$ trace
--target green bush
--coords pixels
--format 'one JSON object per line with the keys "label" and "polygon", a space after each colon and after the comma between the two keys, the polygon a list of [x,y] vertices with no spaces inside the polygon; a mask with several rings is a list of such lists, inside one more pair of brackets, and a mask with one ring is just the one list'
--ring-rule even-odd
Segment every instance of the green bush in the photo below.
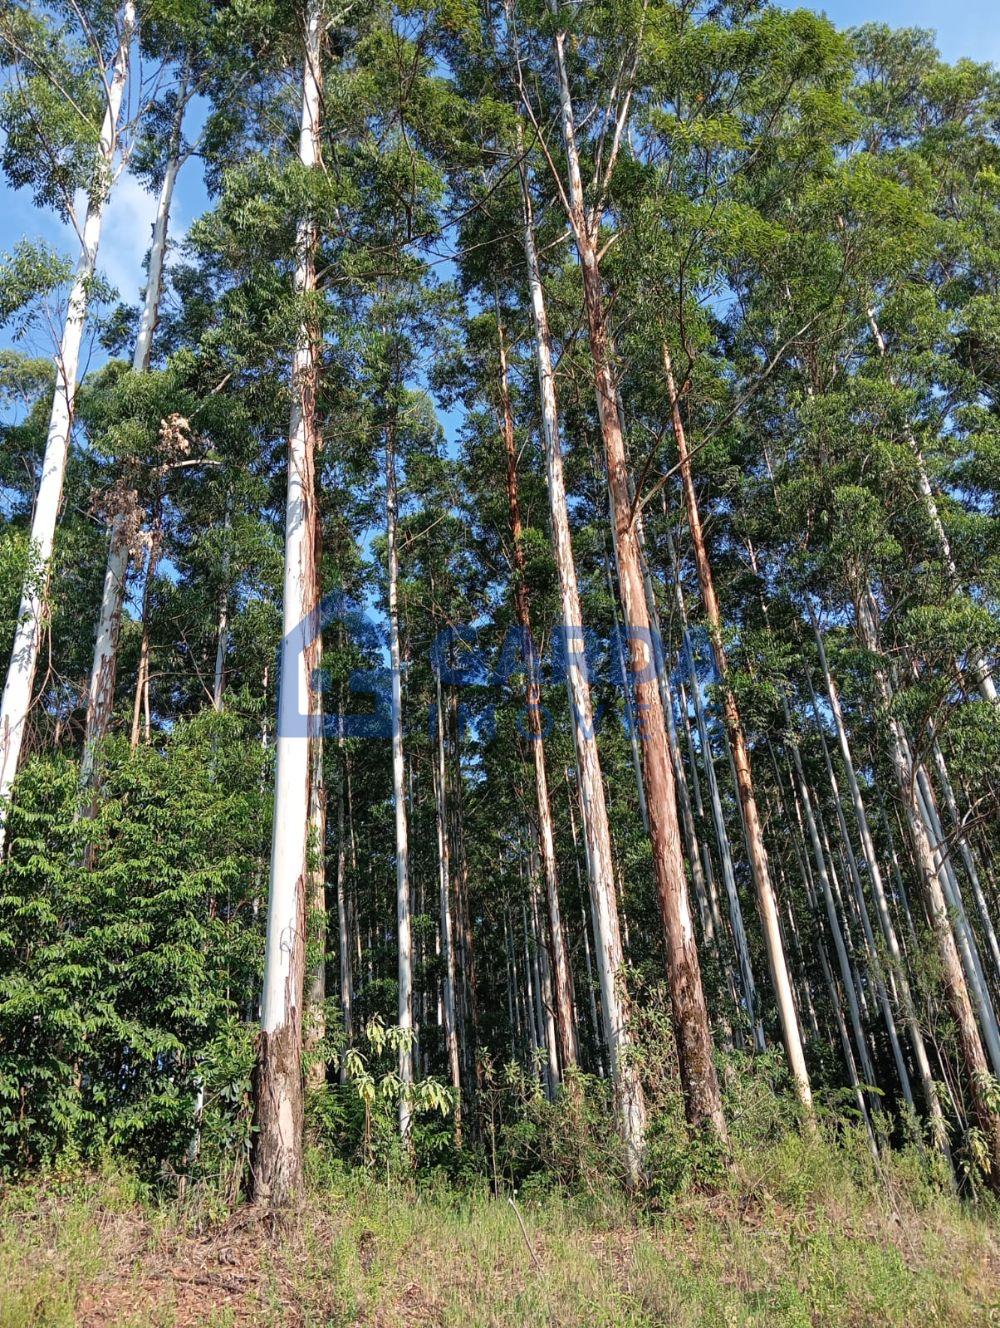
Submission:
{"label": "green bush", "polygon": [[236,717],[208,715],[176,727],[161,749],[109,746],[99,810],[93,821],[79,815],[78,769],[60,756],[26,762],[8,818],[8,854],[0,869],[0,1171],[8,1173],[71,1155],[94,1160],[109,1150],[151,1175],[164,1166],[182,1172],[199,1152],[210,1159],[246,1135],[246,1094],[256,1010],[239,1006],[246,992],[259,990],[267,836],[260,749]]}

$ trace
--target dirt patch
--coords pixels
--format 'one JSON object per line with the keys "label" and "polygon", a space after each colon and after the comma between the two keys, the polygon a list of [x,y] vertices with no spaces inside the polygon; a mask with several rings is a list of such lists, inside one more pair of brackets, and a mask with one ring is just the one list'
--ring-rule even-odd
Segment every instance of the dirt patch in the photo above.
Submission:
{"label": "dirt patch", "polygon": [[78,1301],[77,1321],[80,1328],[104,1328],[132,1322],[145,1325],[169,1324],[181,1328],[206,1323],[255,1324],[280,1312],[282,1321],[293,1328],[303,1320],[296,1306],[292,1279],[279,1267],[263,1261],[267,1239],[259,1221],[240,1214],[207,1234],[191,1236],[172,1233],[157,1241],[145,1230],[111,1243],[107,1265],[100,1277],[84,1286]]}

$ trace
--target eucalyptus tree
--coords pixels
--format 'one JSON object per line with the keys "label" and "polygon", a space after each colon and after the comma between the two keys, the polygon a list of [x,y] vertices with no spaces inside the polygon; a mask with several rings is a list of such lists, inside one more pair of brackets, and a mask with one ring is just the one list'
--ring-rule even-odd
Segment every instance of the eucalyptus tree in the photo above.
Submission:
{"label": "eucalyptus tree", "polygon": [[[315,473],[318,334],[308,303],[314,291],[318,221],[307,211],[297,218],[294,287],[302,307],[291,367],[291,400],[289,421],[282,635],[276,737],[275,804],[259,1052],[255,1090],[256,1123],[254,1193],[257,1200],[278,1208],[294,1197],[301,1185],[303,1112],[302,1031],[305,973],[305,934],[310,882],[309,841],[317,779],[316,750],[321,740],[316,723],[315,670],[320,660]],[[303,17],[302,91],[298,157],[306,171],[320,165],[324,38],[327,22],[322,4],[309,3]]]}
{"label": "eucalyptus tree", "polygon": [[[995,1039],[996,1024],[972,934],[963,913],[955,868],[943,843],[934,790],[920,754],[926,722],[919,709],[931,693],[955,716],[964,704],[952,688],[947,621],[957,613],[983,641],[983,610],[957,604],[944,553],[931,509],[945,511],[943,497],[929,506],[922,455],[956,446],[961,413],[950,408],[968,389],[954,360],[950,315],[925,296],[927,275],[956,238],[935,212],[935,186],[911,134],[879,134],[865,117],[893,84],[868,68],[857,92],[861,112],[827,134],[827,148],[804,163],[792,190],[778,160],[751,174],[747,188],[771,237],[771,255],[731,268],[731,279],[743,298],[731,321],[736,351],[770,363],[780,350],[781,365],[749,413],[769,428],[766,473],[758,477],[771,534],[759,532],[768,559],[793,568],[800,595],[817,594],[836,622],[850,622],[866,655],[864,694],[885,723],[874,746],[885,754],[907,831],[913,868],[936,947],[974,1118],[992,1155],[997,1127],[983,1088],[987,1049]],[[875,290],[885,310],[896,310],[906,328],[893,370],[873,303]],[[936,1133],[941,1135],[928,1066],[920,1073]],[[911,1009],[910,1034],[919,1063],[921,1032]],[[981,683],[983,650],[974,651],[969,673]],[[951,602],[933,624],[930,615],[943,591]],[[895,650],[916,669],[895,667]],[[868,137],[855,138],[859,123]]]}
{"label": "eucalyptus tree", "polygon": [[[204,69],[209,37],[195,13],[188,17],[181,13],[177,32],[159,26],[148,38],[161,53],[168,46],[176,47],[174,83],[149,110],[144,131],[132,156],[132,172],[144,174],[158,193],[141,308],[130,362],[134,373],[147,373],[153,359],[153,341],[163,294],[171,212],[178,175],[184,164],[197,151],[197,141],[184,138],[184,121],[191,102],[205,78],[199,79],[196,68]],[[88,691],[80,782],[86,787],[94,776],[97,750],[108,729],[114,707],[118,644],[129,563],[135,553],[136,526],[131,513],[122,509],[111,514],[107,563]]]}
{"label": "eucalyptus tree", "polygon": [[[623,318],[620,338],[625,364],[625,392],[645,430],[637,436],[637,509],[653,513],[652,501],[673,491],[672,478],[678,473],[696,574],[715,666],[766,954],[790,1071],[803,1105],[809,1107],[811,1092],[755,782],[752,756],[729,661],[734,613],[722,614],[713,561],[726,557],[725,543],[712,552],[705,525],[715,517],[707,482],[697,473],[711,467],[734,431],[727,427],[773,365],[759,363],[744,381],[733,381],[723,360],[714,361],[717,339],[713,323],[728,296],[727,255],[745,252],[751,270],[758,222],[741,182],[774,140],[819,131],[803,128],[801,107],[807,103],[816,122],[827,134],[848,73],[847,46],[826,21],[803,13],[787,15],[769,9],[750,15],[735,7],[699,17],[678,6],[653,20],[644,52],[642,98],[633,115],[644,131],[636,137],[645,175],[623,179],[614,203],[620,213],[623,239],[606,264],[611,289],[632,294],[632,314]],[[747,438],[743,465],[760,465],[760,450]],[[664,458],[662,418],[667,417],[675,451]],[[661,384],[662,399],[654,404],[650,385]]]}
{"label": "eucalyptus tree", "polygon": [[[50,206],[70,224],[79,244],[78,258],[64,313],[56,360],[56,378],[14,644],[0,704],[0,802],[9,799],[24,739],[44,625],[44,604],[66,468],[89,295],[95,273],[103,221],[110,192],[123,167],[129,117],[123,108],[136,35],[137,13],[132,0],[120,5],[100,3],[82,10],[72,4],[41,11],[25,5],[8,10],[2,20],[2,47],[10,78],[1,103],[5,135],[3,166],[13,185],[30,187],[39,206]],[[82,188],[86,202],[81,212],[74,195]]]}
{"label": "eucalyptus tree", "polygon": [[[622,429],[622,409],[613,361],[613,346],[600,265],[602,253],[601,227],[606,192],[616,167],[627,127],[646,22],[645,10],[632,16],[630,22],[616,27],[619,38],[613,57],[606,53],[601,62],[614,77],[605,91],[589,77],[575,81],[578,94],[584,98],[593,128],[583,142],[594,153],[589,197],[581,164],[581,141],[569,52],[570,34],[577,37],[569,12],[552,3],[552,66],[565,164],[557,168],[550,148],[545,148],[552,178],[565,211],[580,263],[594,385],[609,487],[615,555],[628,639],[639,724],[642,765],[657,890],[666,947],[673,1022],[687,1114],[692,1127],[705,1128],[723,1140],[726,1135],[684,868],[675,787],[661,693],[656,678],[649,607],[646,599],[632,488]],[[526,110],[538,130],[539,119],[519,79]],[[598,48],[590,42],[591,59]]]}

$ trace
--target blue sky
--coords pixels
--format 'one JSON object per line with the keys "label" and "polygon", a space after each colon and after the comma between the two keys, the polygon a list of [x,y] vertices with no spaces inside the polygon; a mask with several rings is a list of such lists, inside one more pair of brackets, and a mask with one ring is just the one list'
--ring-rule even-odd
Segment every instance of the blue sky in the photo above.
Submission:
{"label": "blue sky", "polygon": [[[918,26],[935,29],[942,56],[952,60],[965,56],[1000,63],[1000,23],[997,0],[843,0],[830,0],[829,4],[812,6],[825,11],[838,25],[847,26],[869,21],[881,21],[896,26]],[[136,301],[142,284],[142,263],[149,243],[155,200],[134,178],[126,176],[119,182],[108,210],[100,252],[100,267],[126,300]],[[15,191],[0,177],[0,251],[8,248],[23,237],[42,239],[71,251],[74,247],[67,229],[54,217],[36,210],[27,191]],[[198,161],[189,161],[179,181],[171,226],[172,240],[180,237],[206,204]],[[23,347],[44,355],[51,350],[42,340]],[[0,330],[0,347],[10,342]]]}

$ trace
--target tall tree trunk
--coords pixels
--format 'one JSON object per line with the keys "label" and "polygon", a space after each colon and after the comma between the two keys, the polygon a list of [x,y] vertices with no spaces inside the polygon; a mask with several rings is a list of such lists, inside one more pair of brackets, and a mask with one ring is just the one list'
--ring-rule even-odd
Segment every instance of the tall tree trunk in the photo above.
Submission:
{"label": "tall tree trunk", "polygon": [[395,444],[396,419],[392,416],[386,431],[386,520],[388,571],[388,607],[390,646],[393,791],[395,818],[398,961],[398,1025],[402,1035],[398,1059],[398,1070],[401,1087],[399,1107],[399,1131],[405,1145],[410,1145],[412,1122],[412,1086],[414,1078],[413,1036],[413,955],[406,790],[402,713],[402,677],[399,623],[398,590],[397,507]]}
{"label": "tall tree trunk", "polygon": [[915,771],[919,807],[948,910],[973,1003],[976,1010],[986,1051],[991,1064],[994,1077],[1000,1079],[1000,1029],[979,952],[977,941],[968,919],[960,886],[937,810],[936,799],[925,767],[913,757],[912,750],[907,752],[911,768]]}
{"label": "tall tree trunk", "polygon": [[638,735],[639,725],[635,699],[627,683],[629,672],[626,656],[625,637],[619,618],[617,599],[610,563],[605,558],[605,574],[613,618],[612,626],[615,642],[616,661],[624,687],[624,718],[628,734],[638,804],[645,833],[649,834],[649,819],[642,773],[642,761]]}
{"label": "tall tree trunk", "polygon": [[900,723],[891,712],[891,693],[882,658],[874,608],[866,591],[855,588],[855,619],[861,642],[877,662],[876,675],[886,726],[890,758],[904,813],[926,911],[937,946],[943,986],[953,1022],[974,1119],[982,1135],[989,1166],[989,1184],[1000,1193],[1000,1117],[992,1104],[989,1090],[990,1070],[977,1023],[922,811],[917,773]]}
{"label": "tall tree trunk", "polygon": [[799,798],[813,853],[816,872],[821,886],[829,930],[833,941],[841,976],[842,988],[846,996],[855,1043],[867,1085],[874,1088],[876,1081],[874,1070],[870,1060],[857,995],[855,978],[838,915],[830,878],[828,861],[818,828],[798,748],[794,740],[789,740],[789,745],[797,778]]}
{"label": "tall tree trunk", "polygon": [[[122,513],[116,513],[110,524],[109,543],[88,693],[86,720],[80,774],[81,786],[86,787],[94,780],[97,749],[107,732],[113,714],[118,645],[130,554],[128,517]],[[133,351],[132,372],[148,373],[152,352],[152,340],[157,321],[162,291],[170,213],[176,181],[181,162],[181,142],[183,119],[190,97],[186,69],[179,91],[168,147],[167,163],[157,203],[140,324]],[[221,709],[221,696],[214,708]]]}
{"label": "tall tree trunk", "polygon": [[529,843],[527,878],[532,940],[532,955],[535,972],[541,1042],[544,1053],[544,1082],[549,1100],[554,1101],[557,1095],[560,1079],[559,1053],[555,1020],[553,1010],[554,1005],[551,972],[547,948],[544,943],[538,905],[539,864],[536,845],[533,841]]}
{"label": "tall tree trunk", "polygon": [[[323,733],[323,702],[321,693],[311,713],[310,738],[309,844],[308,919],[307,932],[313,953],[307,996],[308,1018],[305,1048],[310,1057],[308,1080],[311,1088],[319,1088],[326,1080],[326,1064],[320,1050],[326,1035],[326,964],[327,946],[326,849],[327,799],[325,784]],[[320,676],[322,667],[322,625],[318,618],[321,596],[319,578],[319,522],[318,504],[314,501],[311,514],[314,526],[313,584],[308,593],[316,615],[315,636],[310,663],[314,678]]]}
{"label": "tall tree trunk", "polygon": [[687,443],[668,346],[662,344],[663,363],[688,519],[699,582],[713,653],[722,688],[724,714],[756,892],[757,902],[789,1068],[800,1102],[807,1111],[811,1109],[812,1096],[785,952],[782,944],[777,906],[769,869],[755,793],[748,747],[736,699],[729,682],[728,662],[722,634],[722,622],[703,533]]}
{"label": "tall tree trunk", "polygon": [[865,941],[866,967],[875,986],[898,1078],[906,1104],[912,1109],[915,1105],[908,1070],[899,1040],[893,1008],[870,920],[861,874],[849,832],[839,785],[827,744],[816,695],[808,674],[807,681],[816,728],[819,735],[828,780],[833,797],[838,823],[842,851],[841,861],[852,881],[857,916],[861,923]]}
{"label": "tall tree trunk", "polygon": [[730,917],[730,922],[739,968],[746,1015],[756,1050],[764,1051],[765,1041],[748,941],[735,876],[730,837],[727,830],[701,688],[687,616],[686,605],[680,577],[680,567],[672,540],[668,535],[668,549],[673,566],[675,598],[682,627],[682,649],[686,662],[705,774],[708,785],[717,845],[721,861]]}
{"label": "tall tree trunk", "polygon": [[129,76],[131,49],[136,27],[134,0],[127,0],[122,9],[117,53],[105,87],[106,97],[95,170],[81,235],[81,246],[56,359],[56,382],[29,541],[29,567],[22,591],[10,663],[0,704],[0,853],[3,849],[5,810],[17,771],[30,708],[45,619],[45,607],[55,535],[68,457],[81,350],[91,283],[95,272],[102,225],[113,178],[123,94]]}
{"label": "tall tree trunk", "polygon": [[130,740],[131,751],[135,751],[139,743],[141,714],[145,709],[145,738],[148,743],[150,739],[150,709],[149,694],[150,672],[150,622],[151,600],[157,572],[162,545],[162,530],[158,514],[152,524],[149,540],[149,548],[141,609],[141,636]]}
{"label": "tall tree trunk", "polygon": [[823,640],[818,624],[813,623],[820,665],[837,733],[838,741],[876,910],[892,973],[895,979],[935,1144],[948,1157],[950,1153],[943,1115],[935,1086],[925,1043],[907,976],[905,964],[889,906],[883,878],[859,784],[837,690],[829,668]]}
{"label": "tall tree trunk", "polygon": [[567,791],[567,801],[573,852],[573,859],[579,895],[590,1017],[598,1076],[605,1078],[604,1049],[606,1042],[596,1003],[593,965],[590,937],[591,926],[586,907],[586,896],[580,867],[578,835],[574,807],[574,793],[570,781],[570,771],[565,771]]}
{"label": "tall tree trunk", "polygon": [[[353,963],[350,902],[347,893],[347,842],[345,837],[346,769],[347,758],[341,737],[339,744],[341,751],[341,773],[337,807],[337,855],[336,882],[338,921],[338,950],[339,996],[344,1026],[345,1047],[351,1048],[354,1038],[353,1014],[354,1002],[353,979]],[[342,1056],[339,1075],[341,1084],[346,1083],[346,1061]]]}
{"label": "tall tree trunk", "polygon": [[445,1042],[451,1081],[455,1096],[454,1120],[456,1146],[462,1146],[462,1091],[456,1011],[456,969],[451,906],[451,876],[448,814],[447,809],[447,771],[444,716],[440,672],[435,672],[436,751],[435,756],[434,781],[438,842],[439,874],[439,920],[443,967],[443,1005]]}
{"label": "tall tree trunk", "polygon": [[[693,813],[697,823],[707,828],[707,823],[687,693],[683,682],[678,683],[678,705],[689,764]],[[714,935],[726,968],[731,969],[730,956],[724,952],[724,927],[710,846],[707,836],[702,838],[700,846],[703,873]],[[682,653],[687,653],[682,642]]]}
{"label": "tall tree trunk", "polygon": [[613,872],[610,830],[596,737],[587,664],[580,640],[571,646],[571,637],[582,638],[583,624],[570,533],[558,422],[549,328],[536,249],[531,201],[526,177],[522,168],[523,239],[532,309],[536,359],[539,381],[552,535],[566,642],[566,670],[595,933],[597,963],[606,1036],[621,1133],[626,1148],[628,1169],[633,1182],[641,1180],[645,1153],[646,1108],[639,1075],[633,1057],[628,993],[624,978],[624,960]]}
{"label": "tall tree trunk", "polygon": [[325,716],[322,677],[323,662],[322,583],[322,516],[315,486],[315,458],[322,448],[322,437],[316,413],[316,399],[321,369],[321,332],[312,319],[310,342],[313,387],[310,444],[313,456],[314,491],[309,508],[310,534],[312,543],[311,580],[307,593],[315,621],[310,660],[310,685],[317,696],[310,713],[310,786],[309,793],[310,863],[308,889],[308,934],[314,952],[312,970],[309,976],[307,1050],[310,1056],[309,1084],[315,1089],[325,1082],[327,1067],[319,1051],[326,1036],[326,971],[328,922],[326,896],[327,795],[325,782],[324,737]]}
{"label": "tall tree trunk", "polygon": [[462,995],[459,1010],[459,1044],[465,1058],[467,1091],[479,1086],[480,1071],[477,1050],[480,1038],[480,1019],[475,940],[469,904],[469,873],[465,834],[464,807],[464,787],[461,752],[461,719],[457,691],[453,686],[448,695],[448,735],[451,746],[450,768],[452,772],[450,805],[451,837],[454,864],[456,939],[456,960],[460,967],[460,980],[456,988]]}
{"label": "tall tree trunk", "polygon": [[[307,894],[310,881],[310,802],[314,724],[313,669],[321,627],[315,598],[315,476],[317,360],[314,319],[304,310],[292,362],[292,398],[289,422],[282,635],[276,747],[274,818],[260,1037],[254,1096],[256,1130],[253,1165],[253,1188],[255,1200],[276,1209],[295,1200],[302,1187],[303,1107],[302,1042]],[[305,18],[302,100],[299,153],[302,164],[312,168],[319,163],[322,90],[321,64],[324,24],[321,5],[311,0]],[[315,289],[316,226],[312,218],[303,217],[297,224],[295,290],[305,300]]]}
{"label": "tall tree trunk", "polygon": [[942,749],[933,724],[929,722],[928,729],[931,739],[931,749],[939,784],[949,816],[954,827],[954,835],[971,885],[982,932],[989,950],[994,988],[1000,980],[1000,945],[985,894],[973,851],[965,832],[965,825],[959,808]]}
{"label": "tall tree trunk", "polygon": [[221,579],[218,602],[216,654],[213,681],[213,710],[222,713],[225,684],[225,664],[229,643],[229,606],[231,563],[232,552],[230,535],[233,499],[231,489],[226,496],[223,524],[224,545],[222,550]]}
{"label": "tall tree trunk", "polygon": [[687,891],[671,761],[653,651],[616,384],[612,367],[594,222],[587,217],[578,155],[573,108],[565,59],[565,31],[559,30],[553,36],[563,142],[567,160],[569,218],[580,262],[587,318],[590,355],[611,500],[619,585],[628,633],[636,703],[641,718],[640,741],[656,886],[665,941],[672,1016],[686,1116],[691,1127],[727,1137],[714,1061],[710,1027]]}
{"label": "tall tree trunk", "polygon": [[521,633],[524,660],[528,738],[534,764],[539,850],[547,907],[547,930],[554,994],[554,1010],[561,1063],[564,1069],[575,1067],[578,1057],[573,1011],[571,976],[562,925],[558,888],[558,876],[543,738],[538,664],[532,635],[520,506],[514,421],[510,402],[508,361],[504,330],[498,319],[500,416],[506,463],[506,480],[512,548],[515,616]]}

